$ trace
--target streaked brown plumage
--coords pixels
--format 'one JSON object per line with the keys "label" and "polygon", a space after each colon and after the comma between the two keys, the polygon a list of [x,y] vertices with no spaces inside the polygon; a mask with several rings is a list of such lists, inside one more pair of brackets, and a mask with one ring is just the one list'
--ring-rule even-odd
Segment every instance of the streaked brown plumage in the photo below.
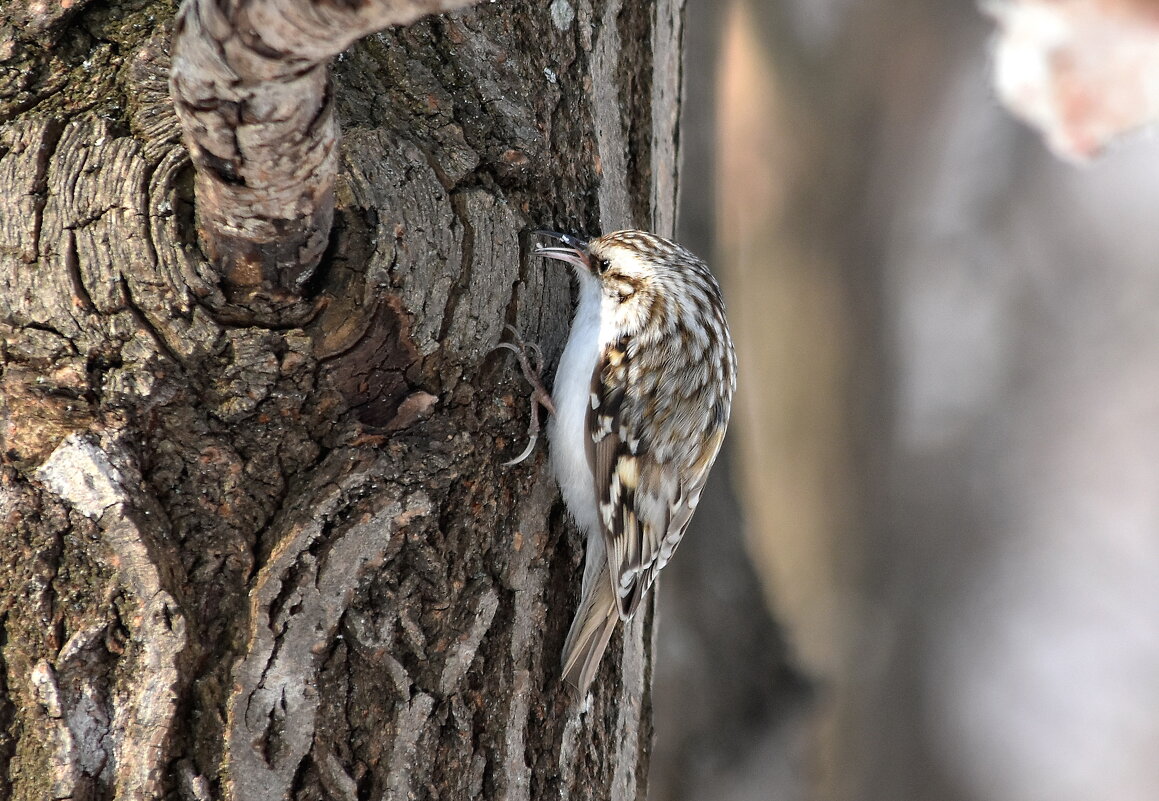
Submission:
{"label": "streaked brown plumage", "polygon": [[735,386],[736,362],[719,288],[704,262],[673,241],[641,231],[619,231],[584,242],[568,235],[540,232],[561,241],[562,247],[537,247],[538,254],[570,263],[581,287],[578,306],[552,389],[555,413],[549,424],[552,466],[569,509],[587,536],[587,553],[579,608],[563,649],[564,678],[586,692],[618,620],[630,618],[679,543],[695,509],[709,471],[723,439]]}

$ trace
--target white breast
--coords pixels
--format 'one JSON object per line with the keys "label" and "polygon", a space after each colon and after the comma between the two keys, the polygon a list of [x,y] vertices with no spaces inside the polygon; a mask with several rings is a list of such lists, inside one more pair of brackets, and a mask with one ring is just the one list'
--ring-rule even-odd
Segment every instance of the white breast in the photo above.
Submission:
{"label": "white breast", "polygon": [[598,281],[581,275],[579,302],[567,342],[558,367],[552,393],[557,413],[549,420],[548,431],[552,467],[566,503],[577,523],[591,537],[599,533],[598,508],[594,484],[586,454],[585,444],[589,435],[586,429],[586,419],[590,403],[591,381],[600,351],[601,292]]}

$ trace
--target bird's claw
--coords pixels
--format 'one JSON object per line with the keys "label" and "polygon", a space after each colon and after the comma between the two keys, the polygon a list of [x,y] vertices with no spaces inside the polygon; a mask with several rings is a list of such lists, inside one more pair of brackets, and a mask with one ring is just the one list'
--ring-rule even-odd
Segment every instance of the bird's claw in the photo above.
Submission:
{"label": "bird's claw", "polygon": [[[495,346],[495,350],[509,350],[516,355],[524,377],[533,387],[532,402],[528,432],[529,441],[523,452],[513,459],[503,463],[504,466],[513,466],[525,460],[532,453],[537,442],[540,430],[540,425],[537,405],[541,405],[554,415],[555,409],[553,399],[542,383],[541,376],[543,365],[542,350],[534,343],[528,344],[523,341],[518,332],[513,326],[507,324],[505,328],[516,342],[502,342]],[[529,352],[534,359],[534,365],[529,357]]]}
{"label": "bird's claw", "polygon": [[[513,459],[505,461],[501,463],[504,467],[512,467],[520,463],[529,457],[537,443],[538,435],[537,433],[532,434],[529,430],[529,438],[528,443],[523,452]],[[538,416],[533,410],[533,420]]]}

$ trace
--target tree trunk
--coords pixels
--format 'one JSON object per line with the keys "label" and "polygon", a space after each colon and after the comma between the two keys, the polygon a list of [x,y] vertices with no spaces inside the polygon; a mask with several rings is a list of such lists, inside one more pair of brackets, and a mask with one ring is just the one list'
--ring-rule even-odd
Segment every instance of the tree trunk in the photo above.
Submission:
{"label": "tree trunk", "polygon": [[219,275],[199,252],[193,176],[167,89],[170,5],[121,0],[53,6],[18,0],[0,14],[0,544],[9,556],[0,567],[0,796],[22,799],[541,798],[643,798],[650,734],[651,610],[616,635],[589,699],[578,699],[559,679],[559,652],[578,597],[583,541],[568,521],[542,451],[513,470],[500,464],[524,447],[528,390],[497,344],[507,323],[543,346],[549,367],[561,351],[571,305],[569,274],[529,257],[525,230],[545,226],[586,233],[636,226],[671,234],[675,202],[681,0],[492,4],[367,37],[338,59],[331,81],[343,137],[330,246],[304,289],[304,316],[275,324],[224,300]]}

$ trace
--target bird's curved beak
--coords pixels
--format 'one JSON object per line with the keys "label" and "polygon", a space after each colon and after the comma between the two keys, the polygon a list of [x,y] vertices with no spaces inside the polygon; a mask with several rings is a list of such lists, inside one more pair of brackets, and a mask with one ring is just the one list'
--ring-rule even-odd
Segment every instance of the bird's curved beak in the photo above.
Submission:
{"label": "bird's curved beak", "polygon": [[591,272],[590,256],[586,242],[579,238],[568,234],[546,230],[535,230],[534,234],[555,239],[562,243],[564,247],[546,247],[538,244],[533,251],[534,255],[538,255],[548,258],[567,262],[587,272]]}

